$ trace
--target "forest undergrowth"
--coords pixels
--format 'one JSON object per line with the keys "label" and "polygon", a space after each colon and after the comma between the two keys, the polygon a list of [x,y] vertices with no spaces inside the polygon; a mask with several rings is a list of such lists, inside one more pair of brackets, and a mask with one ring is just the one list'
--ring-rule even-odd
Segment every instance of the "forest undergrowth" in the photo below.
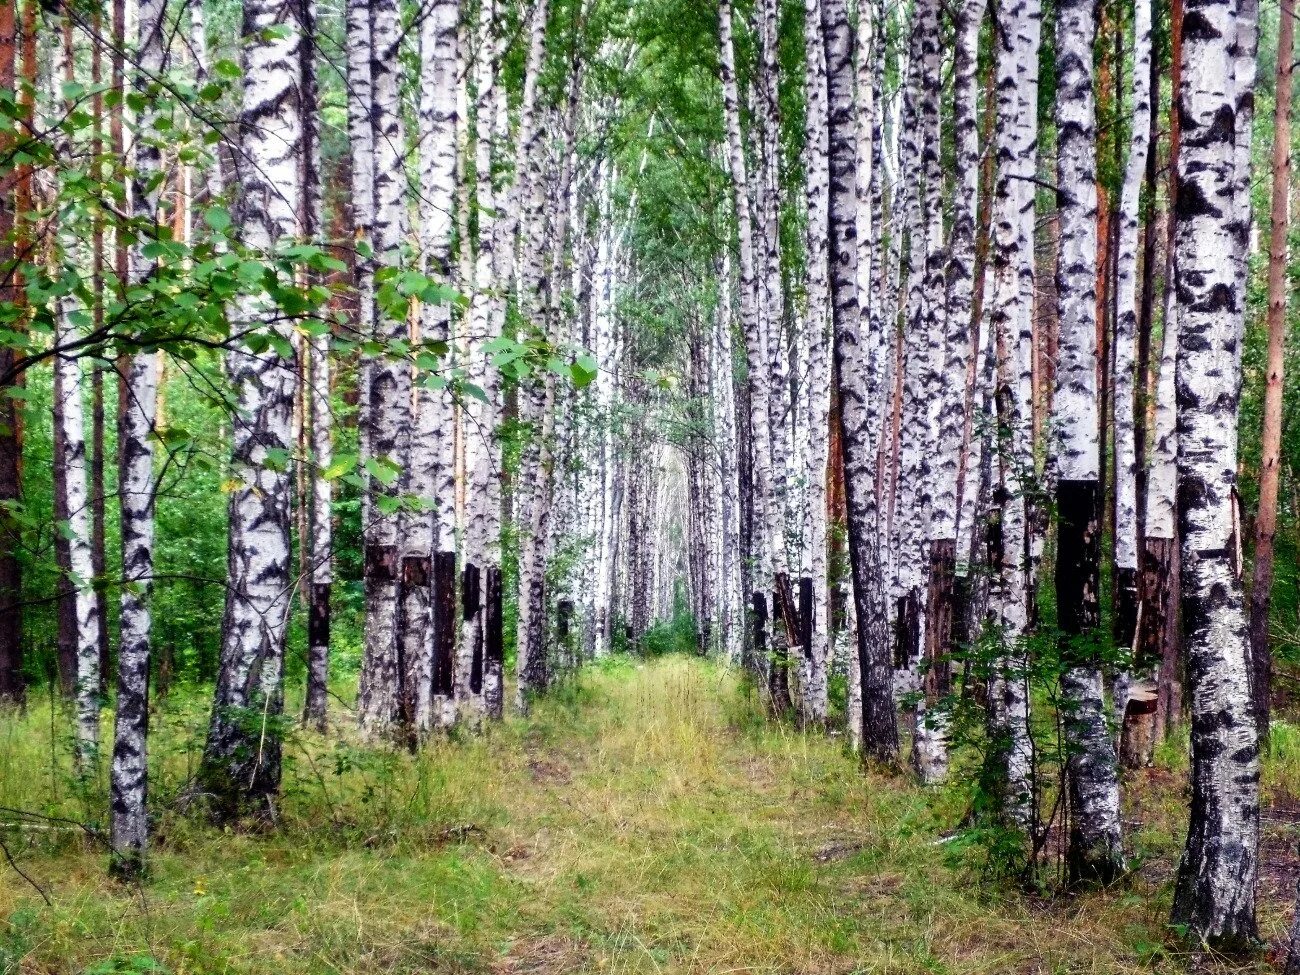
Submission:
{"label": "forest undergrowth", "polygon": [[[181,799],[202,746],[204,694],[176,692],[154,714],[158,743],[189,742],[153,754],[160,821],[150,875],[137,886],[120,886],[104,875],[105,851],[87,811],[103,808],[98,785],[78,786],[70,772],[70,743],[45,704],[0,722],[0,837],[29,882],[7,866],[0,887],[0,973],[392,973],[439,972],[1096,973],[1269,970],[1262,956],[1246,968],[1194,957],[1167,922],[1173,871],[1184,830],[1183,743],[1173,742],[1125,793],[1137,867],[1115,888],[1069,897],[1040,896],[988,879],[958,827],[967,801],[959,784],[928,792],[902,777],[863,773],[839,740],[767,720],[734,671],[672,655],[645,662],[608,658],[538,704],[529,720],[512,719],[478,736],[435,742],[415,756],[361,747],[340,701],[335,701],[331,733],[289,732],[284,793],[274,821],[257,830],[214,830],[182,810]],[[1300,817],[1300,731],[1279,722],[1266,763],[1261,928],[1271,942],[1283,936],[1295,878],[1294,821]]]}

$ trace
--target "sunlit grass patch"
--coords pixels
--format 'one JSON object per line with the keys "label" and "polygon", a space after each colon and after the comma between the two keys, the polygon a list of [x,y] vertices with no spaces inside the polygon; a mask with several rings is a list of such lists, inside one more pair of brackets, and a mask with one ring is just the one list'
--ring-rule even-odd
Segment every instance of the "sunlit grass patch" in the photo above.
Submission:
{"label": "sunlit grass patch", "polygon": [[[330,734],[295,733],[286,746],[286,784],[274,830],[221,832],[168,807],[158,818],[151,874],[140,889],[122,888],[105,878],[103,852],[76,830],[4,830],[21,864],[52,898],[52,908],[11,872],[0,885],[0,973],[122,971],[146,957],[173,973],[592,973],[741,972],[831,975],[854,973],[1119,973],[1187,971],[1187,961],[1167,927],[1168,881],[1136,877],[1124,888],[1077,897],[1038,898],[983,879],[946,840],[964,812],[951,790],[923,790],[904,776],[864,772],[839,739],[770,722],[736,671],[671,655],[643,663],[620,658],[591,667],[538,704],[531,719],[430,743],[417,755],[362,746],[341,706]],[[0,718],[0,802],[78,819],[102,806],[102,791],[71,792],[65,745],[42,734],[50,715],[35,703],[26,716]],[[174,695],[158,712],[154,766],[164,803],[180,791],[201,747],[205,699],[198,691]],[[1166,768],[1142,779],[1143,826],[1129,832],[1136,849],[1171,866],[1181,841],[1181,779]],[[1287,906],[1272,902],[1262,911],[1266,932],[1279,932]],[[1273,763],[1291,764],[1286,739],[1264,766]]]}

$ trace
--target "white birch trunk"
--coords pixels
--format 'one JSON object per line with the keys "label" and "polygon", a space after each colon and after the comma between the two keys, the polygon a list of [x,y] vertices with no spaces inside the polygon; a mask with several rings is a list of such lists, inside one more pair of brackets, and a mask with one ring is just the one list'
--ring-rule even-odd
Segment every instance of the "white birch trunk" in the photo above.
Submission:
{"label": "white birch trunk", "polygon": [[[406,519],[402,573],[403,654],[413,680],[414,718],[417,732],[455,721],[455,525],[454,412],[451,391],[445,384],[450,367],[451,304],[447,300],[420,303],[419,332],[425,362],[414,392],[414,420],[407,473],[407,492],[419,501],[421,510]],[[424,274],[451,289],[453,285],[452,222],[456,191],[459,0],[437,0],[425,8],[421,25],[421,75],[419,112],[420,180],[419,233]],[[436,346],[448,348],[433,372]]]}
{"label": "white birch trunk", "polygon": [[[769,511],[771,502],[772,464],[769,401],[768,352],[763,318],[758,299],[758,268],[754,240],[754,222],[751,216],[747,172],[741,123],[733,30],[731,0],[719,0],[719,28],[725,129],[727,134],[727,155],[739,247],[739,276],[738,287],[741,325],[745,343],[750,405],[748,431],[739,431],[738,436],[748,436],[752,460],[753,519],[755,544],[753,576],[754,592],[764,599],[771,588],[770,581],[773,570]],[[758,666],[760,662],[750,659],[750,666]],[[752,599],[754,594],[746,593],[746,600]]]}
{"label": "white birch trunk", "polygon": [[1177,179],[1178,219],[1174,240],[1178,314],[1176,387],[1179,437],[1177,490],[1182,546],[1182,610],[1192,717],[1191,815],[1186,848],[1179,869],[1172,916],[1198,936],[1216,944],[1243,945],[1256,940],[1255,883],[1258,866],[1259,800],[1258,734],[1252,711],[1251,672],[1242,587],[1236,500],[1237,424],[1245,297],[1238,261],[1244,261],[1250,226],[1248,200],[1241,184],[1240,146],[1249,143],[1250,112],[1241,109],[1253,96],[1253,45],[1248,67],[1240,62],[1241,32],[1252,32],[1253,5],[1232,0],[1189,0],[1184,12],[1181,86],[1177,93],[1182,132]]}
{"label": "white birch trunk", "polygon": [[[74,589],[76,679],[74,692],[76,720],[75,753],[78,773],[83,776],[93,775],[98,759],[101,704],[99,640],[99,608],[93,587],[94,571],[90,535],[90,513],[81,364],[75,355],[57,355],[54,366],[59,371],[62,400],[56,410],[65,444],[65,482],[67,522],[65,530],[68,541],[70,577],[62,583]],[[76,327],[69,318],[73,310],[66,299],[60,303],[57,342],[62,345],[76,340]]]}
{"label": "white birch trunk", "polygon": [[[268,813],[280,783],[280,741],[272,723],[281,715],[284,641],[292,590],[290,574],[290,474],[275,458],[293,452],[292,417],[297,372],[295,362],[272,347],[261,352],[231,351],[227,371],[236,394],[238,418],[232,436],[232,474],[240,483],[230,494],[227,596],[222,631],[222,656],[200,781],[216,815],[226,819],[244,812]],[[243,13],[248,41],[243,54],[242,152],[249,165],[241,171],[237,220],[243,244],[261,254],[295,237],[302,205],[298,178],[303,132],[298,86],[300,36],[289,0],[249,0]],[[235,330],[273,328],[284,344],[292,341],[288,326],[266,323],[276,312],[256,298],[244,298],[232,308]]]}
{"label": "white birch trunk", "polygon": [[744,633],[744,611],[741,575],[740,519],[734,366],[732,348],[732,276],[729,250],[724,249],[719,280],[718,303],[714,318],[713,348],[714,416],[721,482],[721,509],[723,645],[726,659],[733,664],[740,663]]}
{"label": "white birch trunk", "polygon": [[829,227],[832,311],[840,399],[850,555],[858,624],[857,648],[862,671],[863,753],[888,764],[897,761],[898,743],[891,658],[885,607],[882,603],[875,460],[871,440],[871,418],[867,393],[871,384],[869,348],[862,327],[862,316],[857,288],[856,198],[857,160],[852,39],[845,0],[822,0],[822,29],[827,71],[828,107]]}
{"label": "white birch trunk", "polygon": [[[1137,419],[1136,329],[1138,316],[1137,276],[1141,193],[1146,169],[1151,115],[1150,85],[1152,15],[1150,0],[1134,0],[1133,96],[1130,147],[1121,194],[1116,260],[1116,316],[1114,346],[1114,408],[1115,506],[1114,544],[1117,640],[1121,648],[1134,650],[1139,619],[1139,548],[1142,529],[1138,519],[1137,476],[1137,439],[1145,434],[1145,424]],[[1126,723],[1129,694],[1138,676],[1128,668],[1115,679],[1114,708],[1122,727]],[[1147,268],[1144,273],[1153,274],[1154,268]]]}
{"label": "white birch trunk", "polygon": [[[347,112],[350,172],[351,213],[357,251],[355,258],[355,319],[351,324],[353,341],[365,342],[374,338],[375,314],[373,240],[374,209],[374,134],[371,122],[372,83],[371,74],[371,37],[369,0],[345,0],[345,25]],[[363,352],[358,369],[359,417],[358,432],[360,460],[364,463],[370,456],[368,427],[370,380],[374,357]],[[368,490],[362,493],[361,520],[363,527],[370,522],[371,496]]]}
{"label": "white birch trunk", "polygon": [[[142,870],[148,836],[147,801],[147,741],[154,531],[154,428],[158,378],[158,354],[140,352],[128,361],[126,401],[121,405],[120,438],[120,508],[123,571],[113,756],[110,783],[114,869],[124,876],[135,876]],[[132,87],[142,89],[167,69],[163,0],[142,0],[137,9],[136,42],[139,76]],[[151,183],[162,167],[161,151],[146,137],[134,142],[134,184],[130,196],[135,218],[146,228],[158,223],[159,187]],[[145,255],[143,240],[127,251],[129,284],[142,285],[154,271],[157,263]],[[151,128],[152,116],[146,113],[137,121],[144,132]]]}
{"label": "white birch trunk", "polygon": [[[408,363],[392,354],[409,336],[407,321],[376,312],[376,337],[386,348],[368,367],[365,423],[370,463],[387,467],[395,476],[368,476],[370,500],[369,520],[363,525],[366,604],[365,643],[357,707],[362,732],[371,737],[381,736],[398,724],[409,730],[414,722],[413,662],[404,660],[398,629],[400,554],[398,500],[403,470],[408,463],[411,426],[411,371]],[[373,245],[376,260],[388,266],[399,266],[406,233],[404,156],[406,144],[399,89],[401,22],[396,0],[370,0],[370,39],[371,118],[374,153],[374,207]]]}
{"label": "white birch trunk", "polygon": [[[820,724],[827,719],[828,668],[830,664],[826,492],[826,482],[829,440],[830,381],[828,228],[827,105],[825,50],[821,40],[821,9],[819,0],[804,0],[805,77],[805,185],[807,220],[807,311],[804,326],[808,365],[802,380],[804,407],[799,440],[807,446],[804,467],[806,521],[805,558],[813,596],[813,620],[804,627],[811,637],[811,645],[802,649],[804,667],[800,702],[805,723]],[[859,187],[857,213],[861,212]],[[864,279],[859,267],[859,285]],[[859,125],[859,160],[861,146]]]}
{"label": "white birch trunk", "polygon": [[[553,377],[535,377],[531,385],[519,390],[519,418],[533,426],[520,458],[520,486],[516,519],[520,541],[516,665],[516,709],[526,714],[530,696],[542,690],[546,679],[545,661],[540,651],[545,619],[541,619],[543,587],[540,549],[544,544],[546,478],[549,427],[553,420],[550,408],[554,388]],[[545,334],[544,274],[547,197],[543,177],[543,127],[536,115],[537,88],[545,51],[546,27],[549,15],[549,0],[537,0],[529,20],[529,42],[516,145],[515,182],[512,190],[510,219],[515,228],[517,255],[514,262],[518,311],[531,327]]]}
{"label": "white birch trunk", "polygon": [[1028,728],[1029,705],[1024,640],[1029,619],[1029,560],[1027,476],[1032,476],[1032,326],[1034,283],[1033,250],[1037,133],[1038,63],[1042,15],[1039,0],[1019,0],[998,6],[997,99],[999,169],[993,205],[991,264],[993,273],[990,326],[1003,353],[997,398],[1000,425],[1008,430],[1006,441],[998,446],[994,490],[1001,503],[999,529],[992,550],[991,609],[1006,654],[996,663],[989,686],[991,754],[1005,783],[1001,810],[1008,821],[1027,827],[1033,808],[1032,751]]}
{"label": "white birch trunk", "polygon": [[1059,244],[1056,274],[1059,341],[1053,423],[1057,442],[1054,460],[1056,506],[1059,519],[1055,579],[1062,657],[1068,668],[1062,675],[1070,831],[1066,860],[1071,880],[1110,882],[1125,869],[1120,828],[1117,756],[1106,722],[1101,665],[1095,646],[1100,619],[1101,550],[1100,429],[1097,358],[1097,206],[1093,51],[1096,38],[1095,11],[1090,0],[1058,1],[1056,16]]}

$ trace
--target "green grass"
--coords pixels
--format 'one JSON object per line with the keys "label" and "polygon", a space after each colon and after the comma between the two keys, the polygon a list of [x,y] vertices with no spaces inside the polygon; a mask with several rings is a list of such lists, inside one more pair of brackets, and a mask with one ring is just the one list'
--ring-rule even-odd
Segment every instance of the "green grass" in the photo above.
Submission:
{"label": "green grass", "polygon": [[[0,832],[21,866],[50,895],[51,908],[11,870],[0,879],[0,972],[343,973],[487,972],[500,973],[1078,973],[1183,972],[1189,963],[1164,921],[1169,903],[1168,870],[1140,874],[1123,890],[1047,901],[982,883],[943,840],[959,809],[953,793],[927,795],[904,779],[865,774],[836,741],[764,722],[731,673],[699,661],[669,656],[639,666],[619,659],[593,669],[543,702],[528,722],[511,721],[481,737],[433,743],[417,757],[362,748],[340,709],[331,735],[300,734],[288,744],[285,794],[276,828],[257,833],[217,831],[168,807],[160,819],[151,875],[140,888],[122,888],[106,878],[104,851],[74,832],[9,828]],[[0,718],[0,804],[83,819],[102,806],[99,792],[78,795],[65,771],[50,775],[51,755],[66,770],[66,742],[50,739],[50,710],[34,704],[26,718]],[[201,694],[175,694],[155,720],[155,773],[161,805],[173,805],[197,756],[204,720]],[[1138,837],[1144,851],[1173,863],[1180,789],[1156,781],[1139,794],[1153,821]],[[1286,905],[1270,902],[1263,913],[1269,935],[1280,933]]]}

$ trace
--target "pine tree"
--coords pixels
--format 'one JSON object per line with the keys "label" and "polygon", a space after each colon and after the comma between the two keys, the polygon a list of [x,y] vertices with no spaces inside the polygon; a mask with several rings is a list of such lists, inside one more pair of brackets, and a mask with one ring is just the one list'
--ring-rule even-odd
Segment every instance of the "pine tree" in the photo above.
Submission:
{"label": "pine tree", "polygon": [[1269,634],[1274,568],[1274,544],[1277,528],[1281,438],[1283,417],[1283,382],[1289,293],[1287,279],[1290,177],[1291,170],[1290,117],[1293,83],[1294,11],[1286,6],[1280,9],[1277,47],[1268,276],[1268,352],[1261,449],[1258,514],[1256,519],[1252,585],[1250,590],[1249,627],[1253,672],[1254,712],[1261,739],[1268,740],[1271,708],[1272,655]]}

